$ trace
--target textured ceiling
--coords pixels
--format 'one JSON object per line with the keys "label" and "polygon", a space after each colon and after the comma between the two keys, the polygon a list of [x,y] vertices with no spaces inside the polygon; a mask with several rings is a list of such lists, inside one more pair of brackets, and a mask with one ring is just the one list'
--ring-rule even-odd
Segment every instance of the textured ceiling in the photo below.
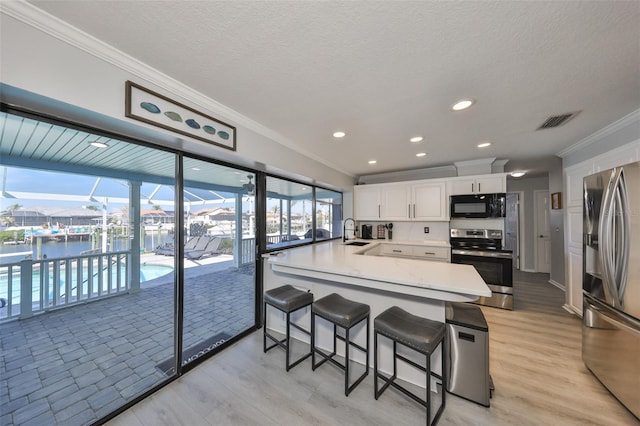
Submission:
{"label": "textured ceiling", "polygon": [[[640,107],[640,2],[460,2],[392,1],[310,2],[118,1],[32,1],[37,6],[274,131],[341,170],[356,175],[448,165],[452,162],[490,157],[508,159],[507,171],[524,166],[531,172],[545,171],[545,159]],[[548,116],[582,110],[579,115],[560,128],[535,131]],[[472,109],[455,113],[449,110],[455,99],[472,97],[478,101]],[[475,145],[488,139],[494,145],[481,151]],[[340,141],[330,136],[338,129],[348,134]],[[425,141],[411,145],[409,137],[422,135]],[[372,158],[378,161],[373,167],[366,162]],[[417,159],[418,152],[429,154]]]}

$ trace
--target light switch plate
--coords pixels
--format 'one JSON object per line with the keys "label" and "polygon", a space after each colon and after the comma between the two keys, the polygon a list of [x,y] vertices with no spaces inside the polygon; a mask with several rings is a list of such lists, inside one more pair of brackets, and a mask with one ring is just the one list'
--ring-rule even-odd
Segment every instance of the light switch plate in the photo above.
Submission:
{"label": "light switch plate", "polygon": [[429,227],[424,227],[424,233],[426,233],[424,234],[429,233]]}

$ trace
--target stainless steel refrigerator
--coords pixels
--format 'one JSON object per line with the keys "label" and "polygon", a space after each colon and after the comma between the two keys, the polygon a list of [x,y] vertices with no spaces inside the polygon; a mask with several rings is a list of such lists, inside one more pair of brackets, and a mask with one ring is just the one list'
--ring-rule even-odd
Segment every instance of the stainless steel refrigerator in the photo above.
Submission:
{"label": "stainless steel refrigerator", "polygon": [[640,418],[640,322],[640,161],[602,172],[584,178],[583,233],[583,287],[584,301],[583,306],[582,357],[585,364],[608,390],[636,417]]}

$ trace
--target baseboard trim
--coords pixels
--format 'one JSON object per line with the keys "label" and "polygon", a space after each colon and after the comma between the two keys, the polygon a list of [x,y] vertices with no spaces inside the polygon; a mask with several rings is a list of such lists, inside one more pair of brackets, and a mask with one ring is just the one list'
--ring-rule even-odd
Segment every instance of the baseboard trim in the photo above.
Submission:
{"label": "baseboard trim", "polygon": [[564,303],[563,308],[564,309],[571,314],[575,315],[581,318],[582,318],[582,312],[578,312],[578,310],[574,307],[570,305]]}
{"label": "baseboard trim", "polygon": [[521,268],[520,271],[524,272],[535,273],[538,271],[531,269],[525,269]]}
{"label": "baseboard trim", "polygon": [[566,288],[565,285],[562,284],[557,282],[557,281],[550,279],[548,282],[553,285],[562,290],[566,292]]}

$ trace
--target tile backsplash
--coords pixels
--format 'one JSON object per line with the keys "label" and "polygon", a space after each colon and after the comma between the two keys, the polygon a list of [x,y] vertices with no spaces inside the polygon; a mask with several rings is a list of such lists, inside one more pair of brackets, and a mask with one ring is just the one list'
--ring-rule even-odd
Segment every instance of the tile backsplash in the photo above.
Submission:
{"label": "tile backsplash", "polygon": [[[427,240],[436,241],[449,241],[449,222],[393,222],[392,234],[393,240],[406,241],[423,241]],[[386,224],[390,222],[359,221],[358,226],[365,224],[373,226],[373,237],[376,238],[377,234],[376,230],[378,224]],[[429,227],[429,233],[424,233],[424,227]]]}

